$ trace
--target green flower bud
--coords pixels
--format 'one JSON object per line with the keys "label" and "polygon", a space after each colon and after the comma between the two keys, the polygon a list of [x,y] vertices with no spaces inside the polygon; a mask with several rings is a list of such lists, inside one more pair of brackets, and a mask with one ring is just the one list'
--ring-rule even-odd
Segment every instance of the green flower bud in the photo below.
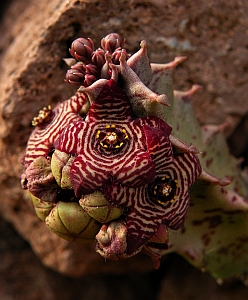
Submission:
{"label": "green flower bud", "polygon": [[71,165],[75,158],[76,157],[70,156],[71,155],[65,153],[58,150],[55,150],[55,151],[52,156],[51,163],[51,167],[53,175],[58,185],[63,189],[72,189],[72,186],[70,178],[70,171]]}
{"label": "green flower bud", "polygon": [[94,192],[94,193],[82,196],[82,197],[79,201],[79,203],[84,210],[93,218],[101,223],[107,223],[115,219],[117,219],[123,214],[124,210],[122,207],[118,207],[117,205],[113,204],[110,203],[107,199],[101,192],[98,191]]}
{"label": "green flower bud", "polygon": [[74,202],[58,202],[56,206],[52,210],[46,219],[46,224],[49,229],[61,237],[69,241],[85,242],[89,242],[94,240],[95,236],[98,232],[101,226],[98,222],[89,216],[82,208],[78,203]]}
{"label": "green flower bud", "polygon": [[29,192],[28,193],[29,197],[31,201],[32,202],[35,209],[35,211],[38,217],[43,221],[45,221],[46,217],[48,216],[50,212],[53,208],[54,207],[54,203],[52,202],[44,201],[33,195]]}

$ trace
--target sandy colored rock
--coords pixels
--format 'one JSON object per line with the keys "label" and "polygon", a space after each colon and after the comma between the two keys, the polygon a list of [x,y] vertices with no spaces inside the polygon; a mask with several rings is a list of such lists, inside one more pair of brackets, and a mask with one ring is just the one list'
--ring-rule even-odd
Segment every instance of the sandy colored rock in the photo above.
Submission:
{"label": "sandy colored rock", "polygon": [[84,274],[99,272],[107,272],[124,273],[139,269],[139,272],[151,270],[151,261],[141,254],[127,261],[113,262],[105,262],[94,250],[94,244],[84,245],[66,242],[50,232],[42,222],[37,218],[25,192],[20,188],[21,161],[28,138],[32,130],[31,121],[41,108],[69,98],[77,89],[64,82],[67,67],[62,58],[70,56],[68,49],[74,39],[81,36],[90,37],[95,41],[96,47],[100,46],[100,38],[111,32],[118,32],[127,39],[127,50],[131,53],[137,50],[142,39],[147,41],[151,62],[168,62],[178,55],[185,55],[189,58],[178,67],[175,76],[175,89],[188,89],[194,83],[201,84],[203,88],[202,92],[195,95],[194,104],[201,124],[220,124],[227,121],[231,124],[226,131],[227,135],[231,134],[242,116],[248,112],[248,104],[246,93],[248,87],[247,60],[248,53],[247,22],[248,4],[244,1],[198,1],[163,1],[159,0],[141,1],[84,1],[68,0],[20,1],[14,0],[5,7],[0,27],[1,36],[0,45],[0,61],[1,65],[0,82],[0,145],[1,155],[0,176],[1,204],[0,213],[2,217],[10,222],[24,239],[29,242],[32,248],[41,261],[50,268],[70,276],[80,276]]}

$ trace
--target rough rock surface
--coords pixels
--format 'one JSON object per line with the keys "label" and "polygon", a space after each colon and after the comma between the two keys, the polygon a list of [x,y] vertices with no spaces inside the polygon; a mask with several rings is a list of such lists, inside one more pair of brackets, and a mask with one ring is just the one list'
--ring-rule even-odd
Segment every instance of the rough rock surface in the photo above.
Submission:
{"label": "rough rock surface", "polygon": [[[177,267],[178,258],[172,257],[170,264],[167,258],[158,273],[151,273],[151,262],[145,256],[139,255],[127,261],[113,262],[106,262],[94,252],[94,245],[81,245],[64,241],[49,231],[44,224],[38,220],[29,201],[20,187],[21,160],[29,134],[32,130],[31,120],[42,107],[69,98],[76,89],[63,82],[67,67],[61,58],[70,56],[68,51],[71,41],[80,36],[91,37],[99,45],[101,37],[111,32],[118,32],[127,38],[127,49],[131,52],[138,50],[140,40],[145,39],[148,43],[151,62],[168,62],[178,55],[185,55],[189,58],[178,67],[175,76],[175,88],[185,90],[195,83],[203,85],[203,91],[194,96],[194,104],[198,118],[202,124],[220,124],[227,121],[230,125],[226,130],[227,137],[231,135],[240,119],[248,113],[248,104],[246,93],[248,86],[248,41],[247,37],[248,19],[248,3],[244,0],[236,0],[230,2],[213,0],[205,1],[160,0],[92,1],[61,0],[27,1],[12,0],[1,3],[0,44],[0,150],[1,154],[0,177],[1,200],[0,213],[1,219],[0,245],[1,261],[5,262],[0,264],[0,298],[4,300],[11,299],[56,299],[65,292],[65,287],[68,283],[68,299],[116,299],[115,295],[122,295],[120,299],[151,299],[162,280],[159,299],[187,299],[176,294],[178,283],[173,262]],[[220,288],[205,274],[198,278],[195,271],[184,262],[178,261],[188,270],[183,274],[202,282],[206,280],[214,296],[217,289],[222,296],[215,299],[228,299],[229,287]],[[230,137],[232,148],[237,155],[243,154],[248,144]],[[32,250],[45,265],[65,275],[74,277],[85,276],[79,279],[71,279],[44,268],[34,255]],[[101,298],[95,297],[92,282],[102,288]],[[236,284],[240,294],[239,299],[246,299],[248,291]],[[16,234],[10,226],[4,222],[9,222],[22,237],[31,245],[32,249]],[[203,299],[197,292],[192,299]],[[14,291],[9,283],[14,278]],[[23,295],[17,292],[24,287]],[[117,285],[111,288],[111,280]],[[194,285],[193,281],[189,278],[189,284]],[[123,275],[136,271],[133,275]]]}

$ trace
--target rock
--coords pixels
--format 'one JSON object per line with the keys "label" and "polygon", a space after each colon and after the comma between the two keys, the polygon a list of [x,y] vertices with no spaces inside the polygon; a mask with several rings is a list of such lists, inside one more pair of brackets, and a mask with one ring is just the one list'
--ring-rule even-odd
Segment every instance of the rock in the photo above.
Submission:
{"label": "rock", "polygon": [[[197,2],[188,0],[179,6],[174,0],[168,1],[152,0],[137,3],[130,0],[120,3],[113,0],[87,1],[67,0],[22,1],[14,0],[0,8],[4,9],[1,20],[0,61],[1,65],[0,82],[0,148],[1,154],[0,177],[1,201],[0,215],[14,226],[18,232],[30,245],[43,264],[50,268],[68,276],[76,277],[91,273],[130,273],[136,270],[147,272],[153,267],[146,256],[138,255],[131,259],[117,262],[106,262],[94,252],[94,244],[83,245],[64,241],[48,230],[45,224],[38,219],[27,196],[20,186],[21,162],[27,140],[32,130],[31,121],[41,108],[69,98],[77,89],[64,82],[67,67],[62,58],[70,57],[68,49],[73,39],[81,36],[90,37],[100,45],[101,37],[111,32],[118,32],[127,38],[127,49],[130,53],[138,49],[140,40],[146,39],[150,57],[152,62],[168,62],[178,55],[187,55],[189,60],[177,69],[175,88],[188,89],[192,83],[202,84],[204,92],[195,96],[194,103],[201,123],[221,124],[228,117],[230,125],[228,133],[229,136],[242,116],[248,111],[246,96],[248,78],[247,69],[247,59],[248,49],[246,36],[248,4],[234,1],[227,4],[224,0],[218,2],[211,0],[207,2],[202,0]],[[51,296],[44,299],[55,299]]]}

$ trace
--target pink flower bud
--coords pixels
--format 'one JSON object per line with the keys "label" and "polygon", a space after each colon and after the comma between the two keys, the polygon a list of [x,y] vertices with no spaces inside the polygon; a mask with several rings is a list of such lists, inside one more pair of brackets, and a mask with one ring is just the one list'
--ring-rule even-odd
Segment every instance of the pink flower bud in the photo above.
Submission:
{"label": "pink flower bud", "polygon": [[112,63],[117,65],[120,64],[120,59],[121,53],[125,53],[126,59],[127,60],[130,56],[131,55],[127,54],[125,49],[121,49],[121,47],[120,47],[116,49],[113,53],[111,57],[112,61]]}
{"label": "pink flower bud", "polygon": [[85,73],[86,73],[84,64],[80,63],[77,63],[68,70],[66,74],[66,78],[65,81],[71,84],[78,86],[83,85],[85,78]]}
{"label": "pink flower bud", "polygon": [[101,40],[101,45],[104,50],[104,51],[108,51],[112,54],[116,49],[123,46],[125,42],[125,38],[124,40],[119,34],[115,33],[110,33],[112,34],[109,34],[104,38]]}
{"label": "pink flower bud", "polygon": [[79,62],[75,64],[70,68],[77,71],[83,74],[84,76],[86,72],[86,65],[84,63],[80,62]]}
{"label": "pink flower bud", "polygon": [[105,53],[103,49],[99,48],[95,50],[92,54],[92,61],[96,66],[100,68],[104,65],[105,61]]}
{"label": "pink flower bud", "polygon": [[94,75],[86,74],[85,77],[84,84],[82,85],[86,86],[84,87],[89,86],[94,83],[97,79]]}
{"label": "pink flower bud", "polygon": [[92,53],[94,50],[94,45],[93,41],[89,38],[87,39],[83,38],[79,38],[74,41],[73,42],[70,49],[69,50],[70,54],[78,60],[86,64],[90,62],[91,62],[91,57]]}
{"label": "pink flower bud", "polygon": [[96,65],[92,64],[89,64],[85,66],[86,74],[93,75],[97,77],[101,76],[100,75],[100,71],[98,67]]}

